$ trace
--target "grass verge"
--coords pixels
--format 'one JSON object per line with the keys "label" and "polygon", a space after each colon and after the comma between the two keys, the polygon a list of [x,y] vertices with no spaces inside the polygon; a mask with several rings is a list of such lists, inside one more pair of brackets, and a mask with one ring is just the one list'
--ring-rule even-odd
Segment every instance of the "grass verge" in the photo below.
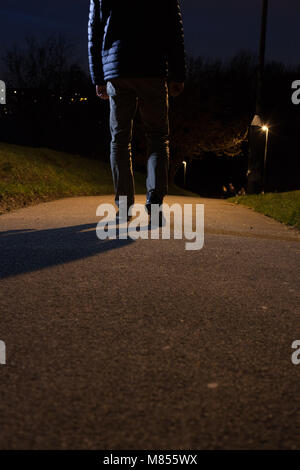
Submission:
{"label": "grass verge", "polygon": [[[34,148],[0,143],[0,214],[15,209],[40,202],[53,200],[65,197],[86,196],[114,194],[110,167],[107,163],[45,148]],[[136,193],[145,193],[145,175],[135,172]],[[169,194],[191,196],[194,194],[172,185],[169,189]]]}
{"label": "grass verge", "polygon": [[294,227],[300,230],[300,190],[281,193],[270,193],[237,197],[228,199],[229,202],[246,205],[263,214],[273,218],[281,222]]}

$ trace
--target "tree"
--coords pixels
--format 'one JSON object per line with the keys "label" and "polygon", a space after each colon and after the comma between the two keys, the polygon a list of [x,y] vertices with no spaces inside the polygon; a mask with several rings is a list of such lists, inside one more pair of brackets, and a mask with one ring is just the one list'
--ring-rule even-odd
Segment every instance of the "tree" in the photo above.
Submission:
{"label": "tree", "polygon": [[53,36],[43,40],[37,40],[34,36],[30,36],[25,39],[24,47],[16,46],[6,51],[2,59],[6,67],[7,73],[6,80],[10,88],[17,89],[10,99],[9,105],[13,121],[9,126],[14,128],[15,137],[18,141],[32,145],[46,145],[59,148],[71,147],[70,143],[74,143],[78,135],[73,129],[74,121],[79,122],[83,113],[74,115],[74,106],[70,114],[68,105],[75,92],[80,91],[84,93],[88,89],[89,83],[86,74],[74,60],[72,56],[72,47],[63,36]]}
{"label": "tree", "polygon": [[84,72],[72,61],[72,47],[63,36],[55,36],[49,37],[40,43],[34,36],[30,36],[25,39],[25,47],[22,48],[15,45],[12,49],[7,50],[2,58],[7,70],[7,82],[13,86],[20,89],[31,89],[47,91],[53,93],[62,93],[69,91],[69,85],[76,76],[77,82],[79,77],[81,81],[86,80]]}
{"label": "tree", "polygon": [[220,156],[237,156],[242,153],[244,145],[247,140],[249,120],[254,93],[253,77],[255,73],[255,62],[253,56],[245,52],[241,52],[226,64],[220,61],[206,61],[201,58],[196,59],[188,58],[188,78],[185,91],[183,95],[170,103],[171,141],[170,181],[173,181],[176,173],[184,161],[190,161],[201,158],[207,154],[214,154]]}

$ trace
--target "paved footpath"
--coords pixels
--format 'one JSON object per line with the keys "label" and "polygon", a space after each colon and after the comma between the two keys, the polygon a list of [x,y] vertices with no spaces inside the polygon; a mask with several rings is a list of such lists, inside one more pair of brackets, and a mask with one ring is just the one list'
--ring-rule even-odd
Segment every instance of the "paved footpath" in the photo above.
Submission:
{"label": "paved footpath", "polygon": [[[0,217],[0,339],[6,343],[7,363],[0,366],[0,449],[295,449],[300,447],[300,366],[291,364],[292,342],[300,337],[299,307],[300,251],[300,233],[248,209],[217,200],[176,197],[169,197],[166,202],[205,203],[205,245],[201,251],[185,251],[185,240],[98,240],[95,233],[97,206],[102,202],[112,202],[113,198],[109,196],[64,199],[19,210]],[[141,195],[136,202],[145,202]]]}

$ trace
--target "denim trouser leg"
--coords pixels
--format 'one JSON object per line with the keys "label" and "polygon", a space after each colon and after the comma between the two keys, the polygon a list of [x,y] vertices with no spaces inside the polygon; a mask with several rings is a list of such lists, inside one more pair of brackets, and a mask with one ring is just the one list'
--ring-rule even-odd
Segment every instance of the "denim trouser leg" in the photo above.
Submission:
{"label": "denim trouser leg", "polygon": [[147,202],[157,203],[161,204],[168,191],[169,144],[169,128],[168,105],[168,90],[167,83],[164,79],[156,78],[145,79],[145,85],[139,94],[139,108],[141,117],[145,128],[148,145],[147,184]]}
{"label": "denim trouser leg", "polygon": [[168,90],[167,83],[163,78],[120,78],[110,80],[107,84],[107,91],[110,98],[110,126],[112,138],[111,145],[111,162],[117,205],[119,196],[124,195],[128,196],[128,206],[134,203],[134,187],[132,171],[131,150],[132,130],[133,122],[138,102],[141,117],[145,128],[148,143],[147,188],[147,201],[154,203],[161,203],[168,190],[169,139],[168,98]]}
{"label": "denim trouser leg", "polygon": [[134,203],[134,181],[132,167],[132,155],[131,148],[133,121],[137,107],[137,97],[134,91],[124,84],[120,83],[120,79],[116,79],[107,83],[107,92],[109,96],[110,104],[110,120],[111,142],[111,150],[110,157],[115,193],[115,201],[118,207],[120,196],[127,196],[128,208]]}

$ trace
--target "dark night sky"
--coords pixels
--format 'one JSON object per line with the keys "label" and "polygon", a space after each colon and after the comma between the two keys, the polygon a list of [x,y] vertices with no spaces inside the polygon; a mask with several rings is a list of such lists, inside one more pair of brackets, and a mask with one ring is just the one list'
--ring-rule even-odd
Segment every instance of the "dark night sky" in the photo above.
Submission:
{"label": "dark night sky", "polygon": [[[182,0],[182,10],[183,10],[187,52],[196,56],[202,56],[214,58],[227,58],[242,49],[257,52],[260,26],[261,0]],[[25,36],[29,33],[39,36],[47,36],[56,33],[63,33],[74,45],[75,55],[85,66],[87,62],[86,43],[89,0],[52,0],[48,2],[39,0],[1,0],[0,15],[0,42],[2,50],[10,46],[15,42],[20,45]],[[294,64],[299,62],[300,32],[299,22],[300,16],[300,0],[270,0],[269,25],[268,31],[267,58]]]}

